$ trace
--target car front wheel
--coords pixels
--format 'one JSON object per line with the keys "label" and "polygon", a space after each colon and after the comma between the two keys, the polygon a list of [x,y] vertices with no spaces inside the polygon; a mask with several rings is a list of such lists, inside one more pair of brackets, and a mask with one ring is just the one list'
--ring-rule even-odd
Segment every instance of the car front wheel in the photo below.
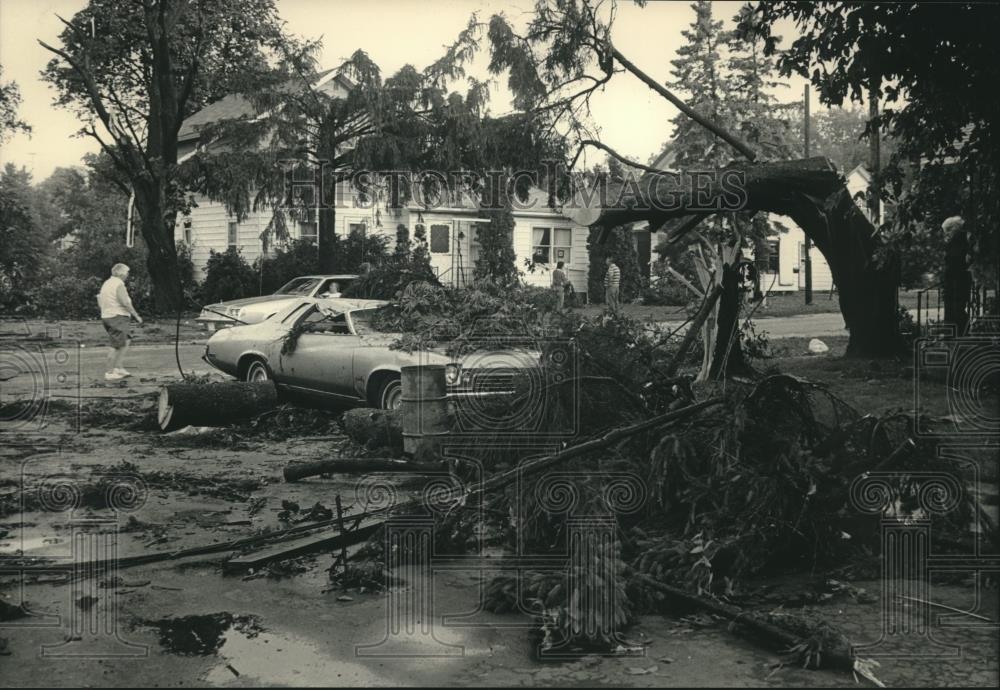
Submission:
{"label": "car front wheel", "polygon": [[402,393],[401,380],[398,378],[391,378],[383,382],[378,397],[379,405],[381,409],[393,410],[400,407],[402,399]]}
{"label": "car front wheel", "polygon": [[244,378],[246,382],[255,383],[270,381],[272,378],[271,373],[265,362],[261,360],[253,360],[247,368]]}

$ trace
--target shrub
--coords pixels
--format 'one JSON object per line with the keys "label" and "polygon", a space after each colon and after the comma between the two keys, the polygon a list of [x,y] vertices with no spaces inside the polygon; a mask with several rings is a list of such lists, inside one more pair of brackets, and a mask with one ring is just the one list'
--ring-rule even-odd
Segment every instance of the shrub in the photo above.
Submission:
{"label": "shrub", "polygon": [[206,265],[205,279],[202,284],[200,294],[201,302],[210,303],[259,295],[258,276],[236,248],[229,248],[226,252],[219,253],[212,251]]}
{"label": "shrub", "polygon": [[294,278],[304,275],[319,273],[318,250],[317,245],[309,240],[293,240],[285,247],[277,249],[270,257],[258,259],[253,269],[259,273],[259,284],[261,294],[270,294]]}
{"label": "shrub", "polygon": [[[19,292],[15,309],[19,313],[44,315],[59,318],[94,318],[98,316],[96,296],[102,284],[110,275],[111,266],[122,262],[131,268],[125,284],[136,309],[142,316],[154,313],[153,290],[145,258],[145,247],[137,237],[136,247],[126,247],[123,242],[104,244],[79,243],[57,253],[44,264],[40,271],[41,278],[34,280],[35,285]],[[183,290],[189,295],[197,288],[189,248],[182,243],[178,245],[178,261]]]}
{"label": "shrub", "polygon": [[363,273],[362,264],[377,266],[389,260],[388,239],[380,234],[352,233],[344,237],[335,237],[334,263],[331,269],[332,273]]}
{"label": "shrub", "polygon": [[27,291],[22,311],[58,318],[70,318],[93,317],[99,315],[96,298],[104,280],[95,276],[80,277],[75,275],[58,274]]}
{"label": "shrub", "polygon": [[502,209],[490,212],[490,222],[486,227],[479,230],[478,238],[480,247],[479,256],[475,263],[474,274],[476,280],[484,280],[499,285],[515,285],[519,278],[516,263],[516,257],[513,247],[512,240],[515,223],[511,209],[506,207]]}
{"label": "shrub", "polygon": [[410,259],[386,261],[371,268],[358,279],[349,285],[344,292],[345,297],[368,299],[394,299],[411,283],[417,282],[440,286],[439,282],[428,262]]}

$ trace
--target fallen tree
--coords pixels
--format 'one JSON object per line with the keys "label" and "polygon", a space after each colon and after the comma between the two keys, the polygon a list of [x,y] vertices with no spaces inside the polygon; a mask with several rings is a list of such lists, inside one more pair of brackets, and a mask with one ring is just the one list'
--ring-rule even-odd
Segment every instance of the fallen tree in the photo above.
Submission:
{"label": "fallen tree", "polygon": [[770,212],[791,217],[827,259],[839,295],[841,311],[850,334],[847,356],[876,357],[898,354],[901,348],[896,312],[896,272],[893,266],[880,263],[876,254],[882,245],[873,226],[852,200],[842,177],[828,158],[816,158],[764,163],[737,162],[718,170],[651,174],[618,188],[605,190],[600,203],[586,203],[578,196],[579,203],[565,205],[562,210],[580,224],[613,227],[637,221],[648,221],[653,231],[674,218],[711,215],[727,211]]}

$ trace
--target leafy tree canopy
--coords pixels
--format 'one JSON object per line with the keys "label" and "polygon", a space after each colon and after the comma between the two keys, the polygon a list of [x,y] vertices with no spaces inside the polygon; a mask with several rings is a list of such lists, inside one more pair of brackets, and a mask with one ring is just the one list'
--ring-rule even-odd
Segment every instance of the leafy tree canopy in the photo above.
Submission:
{"label": "leafy tree canopy", "polygon": [[[20,132],[30,133],[31,127],[18,117],[18,111],[21,101],[20,89],[15,81],[5,83],[0,80],[0,144],[4,143],[13,133]],[[0,66],[0,78],[2,78],[2,66]]]}
{"label": "leafy tree canopy", "polygon": [[[786,1],[756,3],[753,23],[744,27],[764,38],[767,53],[776,55],[782,74],[799,73],[817,86],[822,102],[835,105],[877,97],[883,109],[869,129],[882,128],[894,139],[896,149],[878,182],[883,197],[895,197],[897,208],[891,228],[903,243],[918,233],[937,232],[945,215],[960,211],[967,221],[974,270],[980,282],[994,283],[999,252],[995,229],[1000,221],[1000,192],[996,183],[1000,168],[1000,95],[995,86],[1000,78],[1000,46],[995,39],[1000,26],[1000,7],[987,3],[802,3]],[[787,46],[781,46],[770,30],[781,19],[793,20],[799,36]],[[961,202],[944,209],[938,200],[949,197]]]}

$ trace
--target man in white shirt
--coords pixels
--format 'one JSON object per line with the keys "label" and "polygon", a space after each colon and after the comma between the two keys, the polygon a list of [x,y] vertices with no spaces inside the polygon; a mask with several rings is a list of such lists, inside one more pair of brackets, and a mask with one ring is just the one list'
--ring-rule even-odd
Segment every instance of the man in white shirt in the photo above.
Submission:
{"label": "man in white shirt", "polygon": [[130,269],[127,265],[119,263],[114,265],[111,271],[112,275],[103,284],[97,298],[103,324],[109,336],[111,349],[108,358],[108,368],[105,374],[105,379],[110,381],[121,380],[131,374],[121,366],[128,347],[130,336],[130,319],[134,318],[138,323],[142,323],[142,319],[135,310],[124,283]]}

